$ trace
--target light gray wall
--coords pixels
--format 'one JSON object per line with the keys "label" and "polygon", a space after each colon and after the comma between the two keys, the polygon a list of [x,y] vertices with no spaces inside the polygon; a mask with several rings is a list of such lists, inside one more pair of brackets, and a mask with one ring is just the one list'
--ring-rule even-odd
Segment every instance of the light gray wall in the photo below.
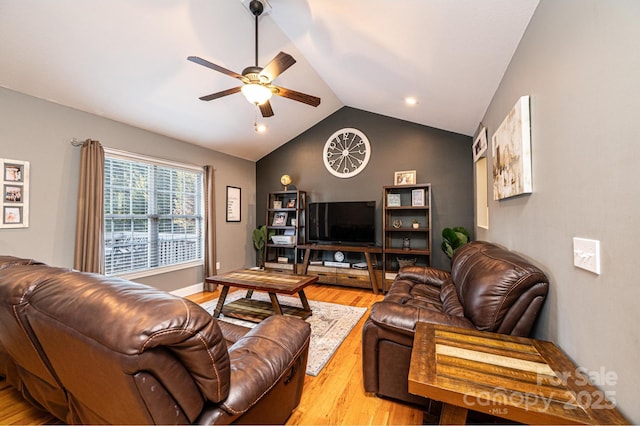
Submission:
{"label": "light gray wall", "polygon": [[[599,387],[614,393],[620,408],[633,424],[640,423],[640,371],[637,360],[640,349],[640,313],[637,307],[640,296],[635,259],[638,219],[640,215],[640,194],[637,184],[640,161],[640,128],[638,122],[640,104],[640,2],[633,0],[541,0],[539,5],[483,120],[491,137],[520,95],[531,95],[533,194],[498,202],[490,201],[490,230],[475,229],[479,238],[497,242],[534,260],[551,278],[551,289],[537,332],[538,337],[555,342],[579,365],[591,371],[604,371],[617,375],[617,380]],[[573,266],[572,237],[593,238],[601,241],[602,274],[596,275]]]}
{"label": "light gray wall", "polygon": [[[69,142],[71,138],[100,140],[103,146],[196,165],[213,165],[216,170],[216,202],[217,252],[222,272],[254,263],[254,254],[250,233],[255,226],[255,163],[233,157],[183,142],[12,91],[0,87],[0,158],[30,161],[30,219],[28,228],[14,229],[0,229],[0,253],[37,259],[51,265],[73,267],[73,259],[80,149],[72,147]],[[202,268],[198,267],[136,280],[167,290],[174,290],[202,282]],[[225,223],[225,193],[227,185],[242,187],[242,223]]]}
{"label": "light gray wall", "polygon": [[[470,137],[408,122],[348,107],[344,107],[307,131],[257,162],[257,222],[264,225],[267,192],[281,190],[280,176],[285,173],[290,175],[294,185],[308,193],[309,201],[366,201],[375,200],[377,204],[377,241],[381,246],[382,186],[393,185],[394,171],[416,170],[418,183],[432,183],[432,250],[433,254],[432,265],[450,270],[450,262],[440,249],[442,228],[461,225],[472,231],[473,225],[473,187],[471,141]],[[359,174],[351,178],[341,179],[330,174],[325,168],[322,155],[325,142],[336,130],[350,126],[360,130],[368,137],[371,147],[371,156],[367,167]]]}

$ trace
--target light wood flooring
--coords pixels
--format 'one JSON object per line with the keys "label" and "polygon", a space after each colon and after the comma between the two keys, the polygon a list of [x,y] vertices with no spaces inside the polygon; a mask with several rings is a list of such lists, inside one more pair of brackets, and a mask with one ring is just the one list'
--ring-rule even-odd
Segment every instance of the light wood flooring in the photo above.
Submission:
{"label": "light wood flooring", "polygon": [[[362,359],[361,338],[364,321],[369,314],[365,314],[318,376],[306,376],[301,402],[288,421],[288,425],[336,425],[340,424],[353,425],[409,425],[422,424],[423,412],[416,408],[380,398],[364,392],[362,377]],[[50,424],[59,423],[55,418],[31,406],[13,388],[6,384],[4,380],[0,380],[0,424]],[[304,290],[308,299],[364,307],[369,307],[377,301],[382,299],[382,295],[375,295],[369,290],[317,285],[313,285]],[[188,297],[195,302],[200,303],[218,297],[219,291],[211,293],[199,293]]]}

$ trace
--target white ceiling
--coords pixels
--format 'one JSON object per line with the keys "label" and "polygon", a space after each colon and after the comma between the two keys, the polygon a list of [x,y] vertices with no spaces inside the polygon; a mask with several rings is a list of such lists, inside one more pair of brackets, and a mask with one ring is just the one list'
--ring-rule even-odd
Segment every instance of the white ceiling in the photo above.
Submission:
{"label": "white ceiling", "polygon": [[[198,97],[240,85],[238,80],[185,60],[193,54],[239,73],[254,62],[254,18],[240,0],[0,0],[0,86],[246,159],[257,160],[298,135],[342,107],[347,106],[472,136],[485,112],[539,0],[269,0],[271,10],[260,18],[259,66],[265,66],[280,50],[292,55],[298,62],[279,76],[274,84],[320,97],[323,102],[316,108],[278,96],[270,101],[276,116],[258,121],[268,124],[267,133],[254,132],[255,108],[239,93],[208,102],[199,101]],[[403,104],[406,96],[415,96],[419,102],[414,108]],[[69,133],[69,138],[90,138],[95,136]]]}

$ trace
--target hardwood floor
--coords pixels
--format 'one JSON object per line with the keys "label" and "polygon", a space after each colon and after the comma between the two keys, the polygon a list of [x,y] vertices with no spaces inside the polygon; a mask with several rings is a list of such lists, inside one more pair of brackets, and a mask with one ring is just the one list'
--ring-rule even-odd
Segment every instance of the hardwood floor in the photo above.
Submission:
{"label": "hardwood floor", "polygon": [[[361,342],[362,328],[367,315],[366,313],[317,377],[306,376],[301,403],[288,420],[287,425],[335,425],[339,424],[352,425],[409,425],[422,424],[422,411],[413,407],[380,398],[364,392],[362,381],[362,365]],[[24,400],[17,391],[0,379],[0,424],[45,424],[60,423],[55,418],[33,407]],[[383,297],[366,290],[317,285],[313,285],[304,290],[309,299],[355,306],[368,307]],[[198,304],[219,296],[219,291],[211,293],[199,293],[187,297]]]}

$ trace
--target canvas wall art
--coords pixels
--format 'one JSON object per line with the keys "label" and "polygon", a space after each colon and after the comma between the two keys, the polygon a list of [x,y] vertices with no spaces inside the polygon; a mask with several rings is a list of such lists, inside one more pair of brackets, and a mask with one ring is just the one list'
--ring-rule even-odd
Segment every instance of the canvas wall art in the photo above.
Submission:
{"label": "canvas wall art", "polygon": [[494,201],[532,192],[532,176],[529,96],[522,96],[494,134],[492,140],[493,184]]}

